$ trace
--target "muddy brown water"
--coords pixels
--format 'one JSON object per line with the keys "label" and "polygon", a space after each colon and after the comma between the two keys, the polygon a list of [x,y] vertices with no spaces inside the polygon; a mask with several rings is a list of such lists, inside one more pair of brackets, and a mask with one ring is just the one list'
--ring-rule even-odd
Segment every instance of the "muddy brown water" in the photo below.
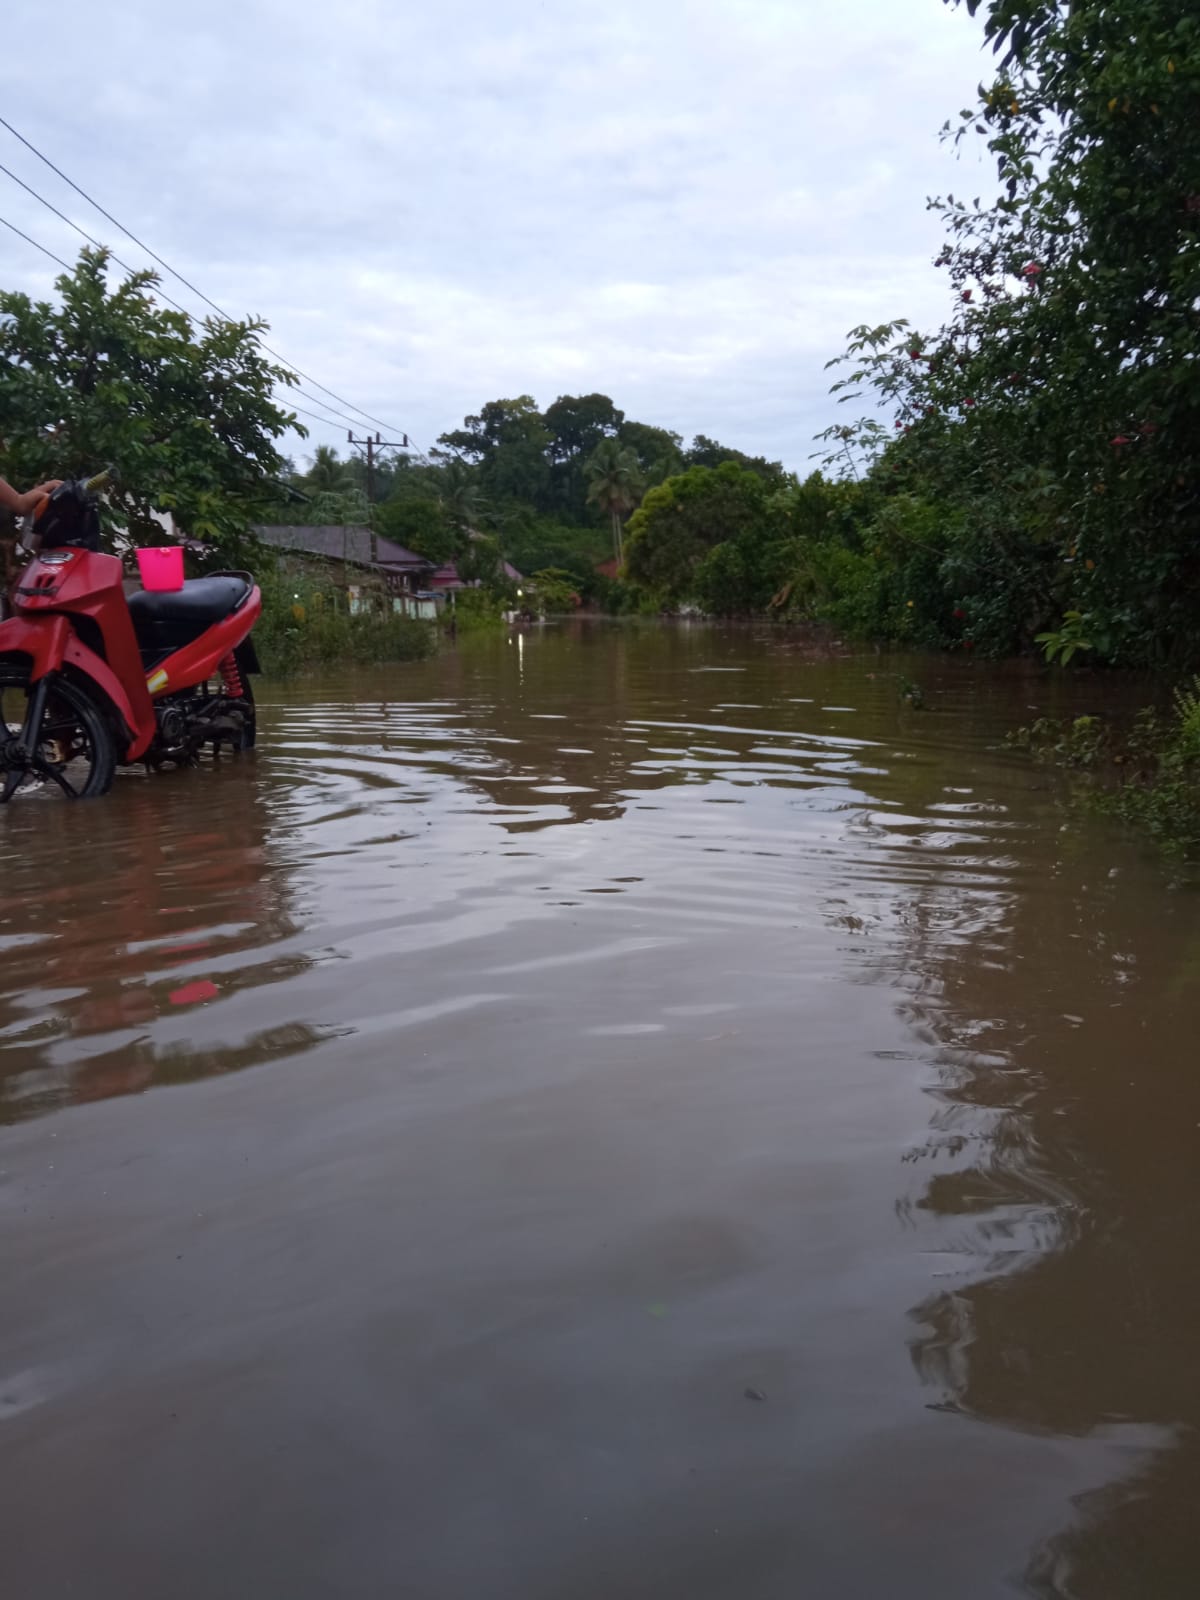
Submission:
{"label": "muddy brown water", "polygon": [[[262,689],[261,750],[220,769],[125,778],[91,807],[19,802],[0,818],[0,1584],[11,1600],[242,1597],[752,1597],[1193,1596],[1200,1587],[1200,1288],[1200,898],[1111,825],[1067,816],[1051,779],[1001,747],[1003,731],[1049,702],[1044,678],[963,663],[831,654],[718,629],[578,627],[473,643],[427,664]],[[900,698],[901,673],[922,681],[924,711]]]}

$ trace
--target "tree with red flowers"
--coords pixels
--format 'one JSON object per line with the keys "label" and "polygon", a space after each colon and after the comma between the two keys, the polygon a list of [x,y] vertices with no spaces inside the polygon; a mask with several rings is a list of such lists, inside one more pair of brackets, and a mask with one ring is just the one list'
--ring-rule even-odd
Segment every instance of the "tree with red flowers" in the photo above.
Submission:
{"label": "tree with red flowers", "polygon": [[[881,450],[870,433],[871,477],[886,494],[917,494],[944,507],[947,532],[930,606],[988,616],[993,648],[1014,648],[1056,627],[1067,612],[1083,615],[1097,656],[1142,663],[1200,656],[1200,9],[1158,0],[947,0],[980,15],[997,64],[978,101],[943,130],[955,142],[983,140],[995,161],[1000,190],[991,202],[950,197],[931,203],[944,217],[948,239],[938,260],[954,292],[948,323],[926,337],[902,323],[855,330],[837,392],[883,404],[899,423]],[[830,429],[831,460],[856,427]]]}

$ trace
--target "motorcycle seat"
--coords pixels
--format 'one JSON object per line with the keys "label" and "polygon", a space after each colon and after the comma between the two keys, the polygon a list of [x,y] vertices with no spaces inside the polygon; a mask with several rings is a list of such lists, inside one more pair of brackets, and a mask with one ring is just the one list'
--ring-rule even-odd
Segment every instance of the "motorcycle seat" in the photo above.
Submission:
{"label": "motorcycle seat", "polygon": [[162,652],[178,649],[190,643],[208,628],[233,613],[249,596],[251,585],[241,576],[226,574],[185,581],[181,589],[170,591],[137,590],[127,597],[137,641],[143,651]]}

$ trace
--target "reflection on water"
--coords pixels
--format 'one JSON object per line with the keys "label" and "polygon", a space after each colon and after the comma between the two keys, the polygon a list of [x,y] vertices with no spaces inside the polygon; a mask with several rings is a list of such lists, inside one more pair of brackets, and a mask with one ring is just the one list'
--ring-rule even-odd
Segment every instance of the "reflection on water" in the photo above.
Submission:
{"label": "reflection on water", "polygon": [[[472,645],[429,664],[267,691],[259,755],[201,772],[123,777],[107,802],[84,809],[15,805],[0,823],[0,1272],[0,1428],[25,1468],[0,1494],[0,1535],[20,1594],[229,1591],[311,1595],[1190,1595],[1194,1591],[1198,1295],[1188,1264],[1200,1137],[1200,921],[1194,897],[1104,825],[1065,821],[1044,776],[1002,753],[1000,735],[1051,692],[1037,674],[832,653],[733,632],[583,627]],[[899,669],[921,676],[928,711],[900,700]]]}

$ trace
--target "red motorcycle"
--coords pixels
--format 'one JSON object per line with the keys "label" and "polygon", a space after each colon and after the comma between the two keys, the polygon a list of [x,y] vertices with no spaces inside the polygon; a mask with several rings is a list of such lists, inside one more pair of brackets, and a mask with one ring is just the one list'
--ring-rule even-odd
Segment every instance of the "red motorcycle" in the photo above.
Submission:
{"label": "red motorcycle", "polygon": [[110,788],[116,763],[191,764],[206,745],[247,751],[255,743],[255,706],[249,675],[260,670],[250,633],[261,612],[261,592],[247,572],[223,572],[186,582],[178,590],[124,593],[122,561],[101,551],[98,493],[110,479],[106,472],[91,479],[64,482],[39,504],[31,518],[33,560],[18,575],[9,594],[10,616],[0,623],[0,804],[21,792],[58,789],[72,799],[100,796]]}

